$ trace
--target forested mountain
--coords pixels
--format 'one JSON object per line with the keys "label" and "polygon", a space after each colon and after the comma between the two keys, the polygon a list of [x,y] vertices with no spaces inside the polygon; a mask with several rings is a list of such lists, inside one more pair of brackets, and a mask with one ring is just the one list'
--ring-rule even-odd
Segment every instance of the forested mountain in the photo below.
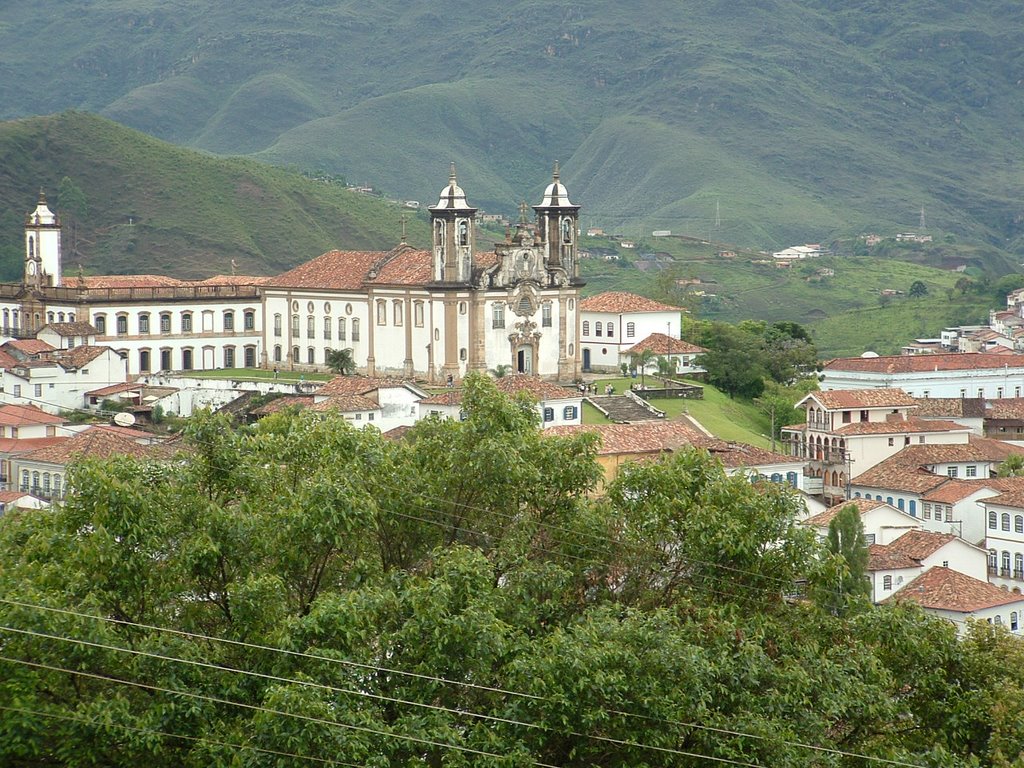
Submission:
{"label": "forested mountain", "polygon": [[712,227],[718,209],[720,240],[768,247],[870,230],[891,231],[916,227],[923,207],[929,228],[1023,253],[1021,140],[1024,8],[1008,0],[968,3],[928,0],[886,3],[875,0],[764,0],[754,3],[654,0],[642,3],[477,2],[460,6],[343,0],[333,3],[256,0],[203,4],[146,0],[96,0],[53,6],[42,16],[32,4],[8,6],[0,18],[0,117],[14,117],[73,109],[94,111],[172,142],[219,153],[244,154],[375,184],[397,197],[430,200],[454,158],[472,203],[499,210],[536,195],[557,158],[573,195],[585,204],[583,225],[653,227],[698,234]]}

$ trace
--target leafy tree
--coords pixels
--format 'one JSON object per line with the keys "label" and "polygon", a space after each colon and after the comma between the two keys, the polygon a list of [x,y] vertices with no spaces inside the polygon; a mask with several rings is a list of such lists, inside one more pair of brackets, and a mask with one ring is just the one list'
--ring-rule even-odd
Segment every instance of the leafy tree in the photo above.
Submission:
{"label": "leafy tree", "polygon": [[1005,460],[1001,462],[997,470],[997,477],[1013,477],[1024,476],[1024,455],[1017,453],[1007,456]]}
{"label": "leafy tree", "polygon": [[928,289],[925,283],[920,280],[915,280],[911,285],[908,291],[908,296],[914,298],[921,297],[927,295]]}
{"label": "leafy tree", "polygon": [[494,368],[489,371],[495,378],[503,378],[511,371],[512,367],[510,364],[499,364]]}
{"label": "leafy tree", "polygon": [[817,585],[818,602],[827,610],[838,615],[864,607],[870,590],[867,572],[869,554],[859,510],[855,504],[849,504],[841,509],[829,523],[826,546],[833,559],[833,570],[829,577],[823,578]]}
{"label": "leafy tree", "polygon": [[656,362],[659,376],[668,377],[675,375],[677,371],[679,362],[677,357],[661,355],[657,357]]}
{"label": "leafy tree", "polygon": [[352,348],[345,348],[343,349],[332,349],[327,353],[325,362],[330,370],[341,375],[350,375],[355,373],[356,365],[353,354]]}
{"label": "leafy tree", "polygon": [[804,421],[804,411],[794,406],[809,393],[818,389],[818,380],[813,377],[808,377],[791,386],[785,386],[773,381],[766,382],[762,394],[753,400],[760,411],[768,420],[772,439],[779,439],[783,427]]}

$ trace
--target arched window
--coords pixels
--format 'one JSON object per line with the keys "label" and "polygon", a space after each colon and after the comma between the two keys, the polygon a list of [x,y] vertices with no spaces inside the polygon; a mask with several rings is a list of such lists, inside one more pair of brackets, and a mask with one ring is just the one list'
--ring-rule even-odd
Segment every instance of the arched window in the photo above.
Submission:
{"label": "arched window", "polygon": [[635,337],[635,322],[627,322],[626,327],[626,334],[627,338],[631,338]]}
{"label": "arched window", "polygon": [[608,322],[606,325],[606,334],[609,338],[614,337],[614,326],[612,322]]}
{"label": "arched window", "polygon": [[782,481],[782,477],[781,473],[771,473],[770,479],[772,483],[779,483]]}
{"label": "arched window", "polygon": [[47,322],[52,324],[55,320],[55,314],[53,311],[49,311],[48,313],[47,311]]}
{"label": "arched window", "polygon": [[563,420],[573,420],[577,418],[577,407],[573,405],[568,405],[563,410]]}
{"label": "arched window", "polygon": [[1024,533],[1024,515],[1016,515],[1014,518],[1014,533]]}
{"label": "arched window", "polygon": [[998,516],[996,512],[991,509],[988,513],[988,528],[994,530],[998,529]]}
{"label": "arched window", "polygon": [[247,331],[255,330],[255,310],[245,310],[243,314],[243,321],[244,329]]}
{"label": "arched window", "polygon": [[29,470],[22,470],[22,476],[21,491],[28,491],[30,486],[30,474]]}
{"label": "arched window", "polygon": [[[791,471],[786,473],[786,481],[791,487],[796,488],[798,484],[798,475],[795,471]],[[856,496],[860,496],[859,492]]]}
{"label": "arched window", "polygon": [[582,321],[582,333],[585,337],[590,334],[590,321]]}
{"label": "arched window", "polygon": [[93,324],[97,331],[97,335],[106,335],[106,315],[101,314],[94,315]]}
{"label": "arched window", "polygon": [[40,485],[40,471],[32,471],[32,486],[34,491],[38,492]]}
{"label": "arched window", "polygon": [[1018,612],[1014,611],[1010,613],[1010,631],[1017,631],[1019,628],[1019,617]]}
{"label": "arched window", "polygon": [[544,422],[549,422],[554,420],[554,409],[546,406],[543,410],[543,418]]}
{"label": "arched window", "polygon": [[181,329],[182,333],[189,333],[193,331],[192,317],[192,313],[187,311],[181,313]]}
{"label": "arched window", "polygon": [[116,317],[116,331],[117,335],[127,335],[128,331],[128,318],[126,313],[119,313]]}
{"label": "arched window", "polygon": [[414,323],[415,327],[424,327],[424,301],[416,301],[414,304]]}
{"label": "arched window", "polygon": [[1002,513],[1001,518],[1001,529],[1004,531],[1010,531],[1010,513]]}
{"label": "arched window", "polygon": [[360,341],[360,320],[357,318],[353,318],[351,324],[351,341],[356,342]]}
{"label": "arched window", "polygon": [[235,346],[225,346],[223,350],[223,367],[229,369],[235,367]]}
{"label": "arched window", "polygon": [[998,567],[998,552],[994,549],[990,549],[988,552],[988,563],[990,571],[994,573]]}
{"label": "arched window", "polygon": [[307,333],[306,331],[307,338],[315,338],[315,317],[310,314],[307,318]]}
{"label": "arched window", "polygon": [[887,497],[886,498],[886,503],[890,505],[891,506],[893,506],[893,497],[889,496]]}
{"label": "arched window", "polygon": [[402,326],[404,323],[404,306],[402,301],[397,299],[393,301],[393,324],[396,326]]}
{"label": "arched window", "polygon": [[861,497],[861,493],[858,491],[854,492],[854,498],[859,498]]}
{"label": "arched window", "polygon": [[182,350],[182,370],[192,370],[194,366],[193,351],[191,348],[186,348]]}
{"label": "arched window", "polygon": [[[234,321],[234,312],[230,310],[223,311],[223,328],[225,332],[232,332],[235,330]],[[279,319],[280,315],[274,316]]]}
{"label": "arched window", "polygon": [[899,498],[898,500],[897,498],[897,508],[902,511],[904,510],[905,506],[905,502],[903,498]]}
{"label": "arched window", "polygon": [[383,299],[377,301],[376,306],[376,319],[377,325],[386,325],[386,316],[387,312],[386,303]]}
{"label": "arched window", "polygon": [[338,340],[342,341],[346,340],[347,331],[346,324],[346,318],[338,318]]}
{"label": "arched window", "polygon": [[600,337],[603,335],[601,322],[595,322],[595,336]]}
{"label": "arched window", "polygon": [[147,373],[151,371],[151,355],[150,350],[146,349],[139,350],[139,368],[140,372]]}
{"label": "arched window", "polygon": [[51,476],[49,472],[44,472],[42,476],[42,488],[44,496],[49,496],[51,489]]}
{"label": "arched window", "polygon": [[160,332],[163,334],[169,334],[171,331],[171,314],[168,312],[164,312],[160,314]]}
{"label": "arched window", "polygon": [[146,312],[138,314],[138,324],[139,334],[145,335],[150,333],[150,314]]}
{"label": "arched window", "polygon": [[292,347],[291,360],[294,363],[300,363],[300,350],[297,345]]}
{"label": "arched window", "polygon": [[1005,576],[1010,576],[1011,558],[1011,553],[1005,550],[1001,552],[1001,571],[1000,575]]}
{"label": "arched window", "polygon": [[54,497],[60,498],[63,496],[62,481],[62,475],[54,473],[53,478],[53,493]]}
{"label": "arched window", "polygon": [[316,360],[315,355],[315,351],[314,347],[309,347],[307,350],[307,363],[311,365],[315,364]]}
{"label": "arched window", "polygon": [[916,517],[917,515],[916,500],[911,499],[908,503],[908,510],[910,515]]}
{"label": "arched window", "polygon": [[298,337],[300,334],[300,320],[299,315],[293,314],[291,317],[291,332],[293,337]]}
{"label": "arched window", "polygon": [[887,591],[891,591],[892,587],[892,575],[883,575],[883,590]]}
{"label": "arched window", "polygon": [[331,317],[327,316],[324,317],[323,336],[325,340],[330,340],[332,337],[333,322]]}
{"label": "arched window", "polygon": [[1020,553],[1014,553],[1014,578],[1024,578],[1024,554]]}
{"label": "arched window", "polygon": [[281,345],[274,345],[273,360],[278,363],[282,362],[282,349]]}
{"label": "arched window", "polygon": [[282,315],[278,313],[274,315],[273,323],[274,329],[274,335],[278,337],[282,336]]}

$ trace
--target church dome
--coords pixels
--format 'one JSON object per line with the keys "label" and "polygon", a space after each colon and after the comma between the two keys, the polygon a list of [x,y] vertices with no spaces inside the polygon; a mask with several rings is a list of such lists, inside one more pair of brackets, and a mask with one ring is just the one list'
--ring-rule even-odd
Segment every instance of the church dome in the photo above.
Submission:
{"label": "church dome", "polygon": [[554,168],[552,183],[546,187],[540,207],[574,207],[569,199],[567,190],[560,180],[559,165],[556,160]]}
{"label": "church dome", "polygon": [[457,183],[454,163],[452,163],[450,171],[449,184],[441,191],[437,205],[430,206],[430,210],[462,210],[469,211],[473,210],[468,203],[464,191]]}

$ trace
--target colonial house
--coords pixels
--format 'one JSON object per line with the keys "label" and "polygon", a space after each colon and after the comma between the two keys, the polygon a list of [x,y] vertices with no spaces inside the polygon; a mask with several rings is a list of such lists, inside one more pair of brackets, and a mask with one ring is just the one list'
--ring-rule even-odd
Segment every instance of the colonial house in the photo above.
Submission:
{"label": "colonial house", "polygon": [[606,292],[585,298],[580,302],[581,312],[580,342],[582,349],[582,371],[618,372],[621,363],[630,361],[628,351],[657,333],[663,333],[678,344],[682,309],[626,292]]}
{"label": "colonial house", "polygon": [[145,432],[110,426],[93,426],[80,432],[73,437],[12,457],[12,481],[17,483],[17,489],[43,499],[63,499],[67,492],[67,466],[79,459],[88,457],[106,459],[116,456],[125,456],[163,461],[169,460],[175,453],[175,446],[166,443]]}
{"label": "colonial house", "polygon": [[989,497],[981,502],[985,509],[986,531],[985,545],[988,551],[989,578],[993,583],[1020,593],[1024,587],[1024,486]]}
{"label": "colonial house", "polygon": [[16,490],[0,490],[0,515],[12,510],[21,509],[31,510],[44,508],[49,506],[48,502],[31,494]]}
{"label": "colonial house", "polygon": [[872,601],[880,602],[905,588],[920,575],[935,567],[943,567],[984,582],[987,574],[986,555],[985,551],[952,534],[944,534],[912,528],[887,544],[870,544],[868,572],[872,583]]}
{"label": "colonial house", "polygon": [[358,426],[372,423],[383,432],[398,426],[414,424],[419,414],[419,402],[428,394],[410,382],[399,379],[372,378],[363,376],[336,376],[313,391],[313,403],[310,407],[315,410],[339,412]]}
{"label": "colonial house", "polygon": [[843,358],[832,360],[824,366],[820,377],[822,390],[853,390],[869,388],[900,388],[911,396],[925,398],[957,398],[974,397],[994,399],[1024,396],[1024,355],[972,352],[925,355],[907,355]]}
{"label": "colonial house", "polygon": [[1021,634],[1024,614],[1024,596],[1006,591],[990,583],[946,567],[936,566],[913,579],[890,599],[894,601],[907,601],[916,603],[927,612],[955,623],[959,634],[965,634],[969,619],[976,619],[1007,628],[1013,634]]}
{"label": "colonial house", "polygon": [[[659,358],[665,358],[673,362],[673,373],[680,376],[691,376],[704,374],[707,370],[700,366],[699,357],[707,351],[701,347],[682,340],[676,339],[664,333],[657,332],[651,334],[633,346],[621,352],[620,364],[625,363],[631,367],[634,357],[649,351]],[[658,369],[656,359],[647,366],[648,371]]]}
{"label": "colonial house", "polygon": [[117,382],[124,382],[127,376],[125,359],[109,346],[77,346],[70,349],[55,349],[25,358],[0,370],[0,396],[5,402],[35,405],[50,412],[83,408],[86,392]]}
{"label": "colonial house", "polygon": [[879,544],[884,545],[890,543],[908,531],[921,529],[922,525],[918,519],[884,502],[866,498],[854,498],[837,504],[817,514],[802,520],[801,524],[814,529],[820,539],[825,539],[832,521],[842,509],[852,505],[858,512],[863,528],[867,545]]}
{"label": "colonial house", "polygon": [[919,419],[913,415],[916,405],[915,400],[899,389],[882,388],[862,390],[813,392],[796,404],[806,410],[805,423],[785,427],[781,430],[789,455],[807,460],[808,491],[838,500],[846,497],[852,472],[862,473],[911,444],[966,443],[970,432],[968,428],[952,422]]}
{"label": "colonial house", "polygon": [[[535,376],[512,374],[497,378],[493,381],[497,389],[513,398],[523,393],[535,402],[540,425],[546,429],[568,425],[582,425],[582,396],[577,390],[559,386]],[[421,399],[419,403],[419,418],[438,416],[445,418],[462,419],[462,389],[450,389]]]}

